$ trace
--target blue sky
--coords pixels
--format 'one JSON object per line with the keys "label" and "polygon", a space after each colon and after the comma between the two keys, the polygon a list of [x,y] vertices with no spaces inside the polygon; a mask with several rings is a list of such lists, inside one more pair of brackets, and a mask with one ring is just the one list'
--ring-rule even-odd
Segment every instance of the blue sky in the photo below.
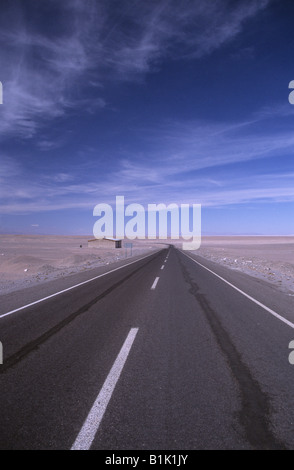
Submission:
{"label": "blue sky", "polygon": [[94,226],[93,207],[100,202],[113,204],[117,195],[123,195],[127,203],[197,203],[202,205],[202,234],[294,235],[294,164],[294,106],[288,102],[288,83],[294,79],[294,34],[293,29],[294,5],[292,1],[256,0],[181,0],[70,0],[22,1],[12,0],[1,6],[0,29],[0,80],[3,85],[3,103],[0,107],[0,233],[91,234]]}

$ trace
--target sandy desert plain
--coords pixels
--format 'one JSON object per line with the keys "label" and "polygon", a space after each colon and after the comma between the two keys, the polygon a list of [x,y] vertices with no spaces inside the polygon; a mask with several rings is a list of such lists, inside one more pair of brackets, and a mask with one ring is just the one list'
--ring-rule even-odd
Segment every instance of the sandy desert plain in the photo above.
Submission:
{"label": "sandy desert plain", "polygon": [[[98,266],[111,264],[119,260],[131,257],[131,250],[124,247],[120,249],[104,248],[88,248],[88,240],[94,237],[84,236],[23,235],[14,235],[2,234],[0,238],[0,294],[4,294],[62,277],[69,276],[78,272],[92,269]],[[200,248],[194,253],[201,257],[235,270],[266,280],[285,292],[289,295],[294,296],[294,236],[267,236],[228,236],[224,237],[203,237]],[[181,248],[181,242],[172,240],[133,240],[132,257],[158,250],[170,243]]]}

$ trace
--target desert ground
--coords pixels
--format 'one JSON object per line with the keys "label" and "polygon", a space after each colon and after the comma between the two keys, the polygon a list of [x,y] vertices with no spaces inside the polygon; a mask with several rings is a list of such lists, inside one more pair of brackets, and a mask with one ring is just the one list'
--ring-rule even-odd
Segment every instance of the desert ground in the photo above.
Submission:
{"label": "desert ground", "polygon": [[0,294],[6,293],[55,279],[60,277],[69,276],[78,272],[92,269],[98,266],[107,265],[119,260],[129,258],[156,250],[165,245],[161,245],[151,244],[146,241],[133,242],[132,250],[123,246],[121,249],[109,248],[88,248],[88,240],[94,236],[75,236],[19,235],[6,235],[0,235]]}
{"label": "desert ground", "polygon": [[[98,266],[110,264],[118,260],[132,257],[157,250],[171,243],[181,248],[181,242],[170,240],[133,240],[132,255],[130,248],[124,248],[124,241],[122,249],[108,248],[88,248],[88,241],[92,236],[58,236],[24,235],[0,235],[0,294],[6,293],[79,272],[92,269]],[[241,271],[250,275],[264,279],[290,295],[294,295],[294,237],[203,237],[200,248],[195,253],[201,257],[223,265],[231,269]]]}
{"label": "desert ground", "polygon": [[237,237],[204,237],[202,241],[200,249],[195,252],[202,257],[223,265],[231,269],[243,272],[270,282],[280,289],[294,296],[294,236],[283,237],[281,236],[270,236],[266,237],[262,236],[258,236],[244,237],[241,236]]}

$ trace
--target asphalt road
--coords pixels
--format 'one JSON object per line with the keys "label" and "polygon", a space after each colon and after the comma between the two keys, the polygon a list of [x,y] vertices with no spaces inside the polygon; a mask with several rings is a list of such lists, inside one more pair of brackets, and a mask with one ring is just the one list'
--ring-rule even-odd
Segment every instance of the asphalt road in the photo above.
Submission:
{"label": "asphalt road", "polygon": [[0,449],[96,449],[117,450],[136,449],[159,450],[220,449],[294,449],[294,366],[289,363],[289,342],[294,339],[293,297],[262,281],[217,265],[171,247],[139,260],[124,262],[63,280],[1,297],[0,316],[0,339],[5,354],[0,369]]}

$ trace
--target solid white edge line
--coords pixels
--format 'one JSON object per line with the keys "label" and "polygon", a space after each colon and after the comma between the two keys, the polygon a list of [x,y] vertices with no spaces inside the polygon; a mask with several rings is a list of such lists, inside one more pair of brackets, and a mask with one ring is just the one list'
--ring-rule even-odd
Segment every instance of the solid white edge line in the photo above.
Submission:
{"label": "solid white edge line", "polygon": [[138,331],[138,328],[132,328],[129,333],[112,367],[84,423],[74,443],[71,448],[71,450],[89,450],[97,432],[114,390],[134,341]]}
{"label": "solid white edge line", "polygon": [[93,281],[99,278],[114,272],[123,268],[129,266],[146,258],[153,255],[155,253],[151,253],[137,260],[131,262],[107,272],[99,275],[75,285],[60,291],[52,294],[43,298],[28,304],[10,311],[6,313],[0,315],[0,319],[4,317],[12,314],[32,306],[42,302],[49,299],[66,292]]}
{"label": "solid white edge line", "polygon": [[210,269],[200,263],[186,254],[187,253],[180,252],[183,254],[188,258],[211,273],[223,281],[231,287],[256,304],[289,326],[294,329],[294,323],[291,322],[276,312],[260,302],[243,291]]}
{"label": "solid white edge line", "polygon": [[152,285],[151,290],[154,290],[155,289],[159,279],[159,277],[156,277]]}

